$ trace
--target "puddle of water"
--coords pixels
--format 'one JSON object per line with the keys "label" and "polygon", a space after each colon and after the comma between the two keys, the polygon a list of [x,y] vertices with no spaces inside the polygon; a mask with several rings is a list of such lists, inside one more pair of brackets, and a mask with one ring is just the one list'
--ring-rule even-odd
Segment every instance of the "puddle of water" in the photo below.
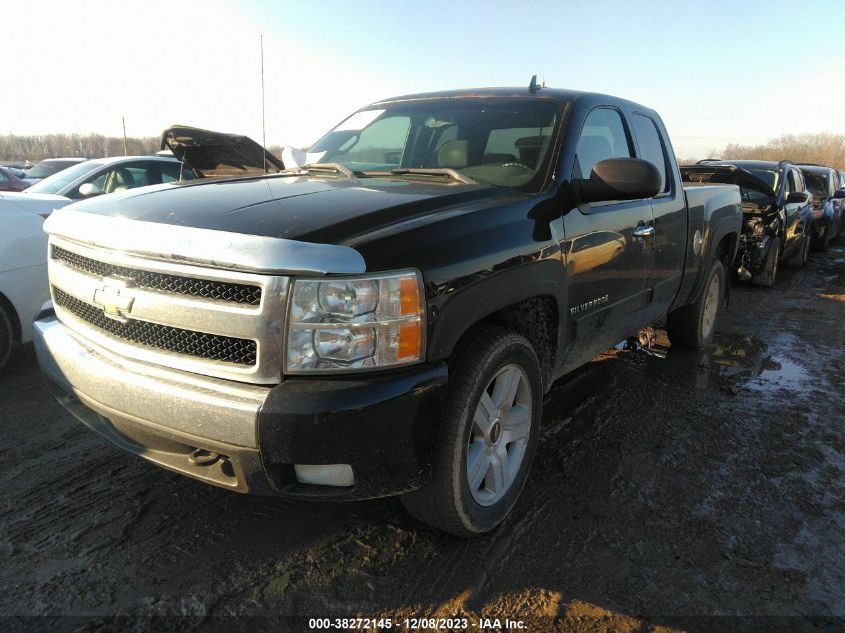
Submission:
{"label": "puddle of water", "polygon": [[[679,351],[659,344],[644,345],[643,336],[618,344],[616,348],[658,359],[650,364],[649,370],[671,375],[673,380],[680,380],[700,389],[712,387],[733,388],[744,388],[757,393],[771,393],[780,389],[797,389],[808,380],[809,375],[805,367],[777,353],[771,353],[769,344],[750,336],[717,334],[709,349],[698,352]],[[777,348],[790,347],[787,334],[774,341]]]}

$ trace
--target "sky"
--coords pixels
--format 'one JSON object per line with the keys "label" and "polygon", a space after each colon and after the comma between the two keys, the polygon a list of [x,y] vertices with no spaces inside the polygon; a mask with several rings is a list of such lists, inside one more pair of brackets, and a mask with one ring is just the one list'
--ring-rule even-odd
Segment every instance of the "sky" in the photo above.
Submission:
{"label": "sky", "polygon": [[609,93],[655,108],[665,121],[678,157],[704,157],[730,143],[759,144],[782,135],[827,132],[845,135],[845,2],[758,0],[710,3],[681,0],[579,2],[420,0],[365,1],[149,0],[134,3],[70,0],[41,0],[37,2],[3,2],[0,53],[5,60],[0,87],[0,131],[19,134],[91,132],[120,136],[123,116],[128,136],[155,136],[173,122],[246,135],[262,142],[260,36],[264,38],[266,144],[308,147],[349,114],[370,102],[397,95],[436,90],[496,86],[527,86],[533,73],[548,86]]}

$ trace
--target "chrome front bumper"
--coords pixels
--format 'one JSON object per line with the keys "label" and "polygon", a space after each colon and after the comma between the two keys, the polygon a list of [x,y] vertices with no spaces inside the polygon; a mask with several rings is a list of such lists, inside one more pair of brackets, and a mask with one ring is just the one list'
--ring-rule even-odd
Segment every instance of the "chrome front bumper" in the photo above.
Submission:
{"label": "chrome front bumper", "polygon": [[[259,492],[251,482],[266,483],[258,450],[258,413],[270,391],[269,387],[239,383],[182,372],[116,356],[76,335],[53,316],[34,322],[34,344],[42,371],[54,394],[65,407],[84,423],[120,447],[165,467],[229,489]],[[192,455],[197,449],[216,453],[224,457],[212,464],[197,464]]]}

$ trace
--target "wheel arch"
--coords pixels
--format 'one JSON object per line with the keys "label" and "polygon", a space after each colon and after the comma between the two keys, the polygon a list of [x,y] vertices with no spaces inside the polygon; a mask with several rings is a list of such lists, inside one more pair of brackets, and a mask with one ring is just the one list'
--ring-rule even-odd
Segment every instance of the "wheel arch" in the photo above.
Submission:
{"label": "wheel arch", "polygon": [[[443,309],[434,327],[430,349],[430,360],[449,359],[475,328],[485,325],[500,326],[514,331],[524,336],[532,344],[539,361],[545,390],[550,385],[556,364],[559,360],[558,350],[561,337],[562,292],[560,284],[552,279],[537,279],[536,274],[533,283],[526,283],[526,279],[500,280],[494,277],[479,285],[476,292],[465,292],[463,297],[454,297]],[[561,271],[556,269],[562,279]]]}
{"label": "wheel arch", "polygon": [[13,335],[15,342],[20,343],[22,339],[22,328],[19,315],[18,314],[10,300],[0,291],[0,308],[9,316],[12,325]]}

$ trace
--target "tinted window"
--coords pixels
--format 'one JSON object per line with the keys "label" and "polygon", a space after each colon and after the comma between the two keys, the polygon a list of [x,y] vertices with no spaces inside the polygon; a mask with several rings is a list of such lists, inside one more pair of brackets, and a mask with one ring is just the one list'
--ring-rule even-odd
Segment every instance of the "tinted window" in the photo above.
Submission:
{"label": "tinted window", "polygon": [[9,183],[9,180],[2,170],[0,170],[0,187]]}
{"label": "tinted window", "polygon": [[786,193],[788,194],[793,192],[800,191],[799,183],[797,179],[795,170],[789,170],[787,178]]}
{"label": "tinted window", "polygon": [[823,174],[819,174],[808,171],[803,171],[807,188],[816,198],[826,198],[828,195],[828,183],[827,176]]}
{"label": "tinted window", "polygon": [[635,114],[633,118],[633,124],[640,149],[640,158],[648,161],[655,165],[660,173],[662,185],[660,190],[664,192],[669,191],[669,183],[667,177],[667,168],[668,162],[664,146],[657,128],[653,120],[643,115]]}
{"label": "tinted window", "polygon": [[780,173],[773,169],[749,169],[748,171],[755,176],[767,184],[772,190],[776,192],[780,183]]}
{"label": "tinted window", "polygon": [[593,168],[596,163],[609,158],[633,156],[621,116],[618,111],[608,108],[597,108],[590,112],[586,120],[577,145],[573,178],[589,178]]}

